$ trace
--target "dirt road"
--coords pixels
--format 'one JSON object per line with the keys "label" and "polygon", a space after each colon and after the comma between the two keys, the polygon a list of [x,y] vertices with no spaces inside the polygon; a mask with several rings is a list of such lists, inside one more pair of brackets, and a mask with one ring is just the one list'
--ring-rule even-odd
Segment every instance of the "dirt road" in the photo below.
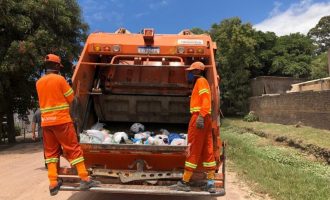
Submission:
{"label": "dirt road", "polygon": [[[0,200],[45,200],[49,199],[54,200],[93,200],[104,199],[129,200],[162,199],[168,199],[168,197],[162,196],[138,195],[126,195],[85,192],[67,192],[61,191],[57,196],[53,197],[49,196],[48,185],[47,172],[44,167],[43,160],[42,145],[39,143],[27,143],[25,144],[19,144],[9,148],[0,151]],[[229,200],[262,199],[266,198],[251,193],[248,187],[242,183],[236,178],[234,173],[229,170],[227,177],[227,186],[226,191],[227,193],[225,197],[213,198],[197,198],[185,197],[187,198],[180,197],[170,198],[173,200],[194,200],[201,199],[206,200],[217,199],[222,200],[227,199]]]}

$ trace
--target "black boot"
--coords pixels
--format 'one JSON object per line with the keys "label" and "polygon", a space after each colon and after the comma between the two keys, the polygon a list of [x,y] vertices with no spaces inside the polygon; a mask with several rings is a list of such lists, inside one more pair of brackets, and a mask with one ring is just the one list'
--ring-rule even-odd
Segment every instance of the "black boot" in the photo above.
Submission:
{"label": "black boot", "polygon": [[90,179],[89,181],[81,181],[80,184],[80,190],[88,190],[90,188],[94,187],[98,187],[101,183],[101,182]]}
{"label": "black boot", "polygon": [[63,182],[62,179],[59,179],[57,185],[55,187],[51,188],[49,188],[50,194],[52,196],[54,196],[58,193]]}
{"label": "black boot", "polygon": [[191,189],[188,182],[185,182],[181,180],[177,182],[177,184],[170,186],[169,186],[171,190],[183,191],[187,192],[191,191]]}

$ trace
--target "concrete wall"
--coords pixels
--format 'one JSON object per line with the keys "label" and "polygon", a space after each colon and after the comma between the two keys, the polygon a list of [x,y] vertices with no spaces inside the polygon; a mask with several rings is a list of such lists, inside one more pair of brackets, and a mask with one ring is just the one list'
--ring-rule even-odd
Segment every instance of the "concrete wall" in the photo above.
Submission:
{"label": "concrete wall", "polygon": [[252,92],[251,96],[261,96],[264,94],[279,94],[286,93],[286,91],[291,89],[291,84],[298,83],[306,81],[306,79],[300,79],[288,77],[283,77],[265,76],[261,76],[253,79],[252,79],[250,83],[251,87],[251,92]]}
{"label": "concrete wall", "polygon": [[311,92],[290,93],[273,96],[252,97],[248,100],[250,100],[250,110],[255,112],[259,117],[260,121],[264,122],[268,122],[286,124],[295,124],[301,121],[305,125],[323,129],[330,129],[330,90],[327,91]]}
{"label": "concrete wall", "polygon": [[289,91],[287,92],[295,92],[312,91],[317,91],[330,90],[330,77],[328,77],[326,78],[318,79],[305,82],[294,84],[292,84],[292,89]]}

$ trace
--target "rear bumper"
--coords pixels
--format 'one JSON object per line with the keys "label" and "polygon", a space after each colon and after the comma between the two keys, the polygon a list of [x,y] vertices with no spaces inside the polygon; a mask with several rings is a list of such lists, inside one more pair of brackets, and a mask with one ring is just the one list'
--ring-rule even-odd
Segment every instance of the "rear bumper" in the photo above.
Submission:
{"label": "rear bumper", "polygon": [[[116,194],[142,194],[147,195],[145,194],[155,195],[176,196],[224,196],[226,191],[222,188],[218,189],[216,193],[211,193],[204,191],[193,190],[189,192],[170,190],[168,187],[164,186],[152,186],[130,185],[119,185],[113,184],[111,185],[102,185],[99,187],[94,187],[89,189],[88,191],[93,192],[111,193]],[[61,186],[60,190],[65,191],[80,191],[79,187],[69,186]]]}

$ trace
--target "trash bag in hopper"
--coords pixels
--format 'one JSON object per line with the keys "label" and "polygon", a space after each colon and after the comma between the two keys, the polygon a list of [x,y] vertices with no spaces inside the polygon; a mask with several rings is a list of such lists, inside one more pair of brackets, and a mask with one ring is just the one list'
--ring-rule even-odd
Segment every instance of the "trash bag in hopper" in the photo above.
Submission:
{"label": "trash bag in hopper", "polygon": [[145,130],[145,128],[143,124],[139,123],[135,123],[130,127],[130,131],[136,134],[137,133],[144,132]]}
{"label": "trash bag in hopper", "polygon": [[128,140],[128,135],[124,132],[118,132],[114,133],[114,143],[119,144],[123,144],[127,143],[124,141]]}
{"label": "trash bag in hopper", "polygon": [[185,139],[180,138],[176,138],[172,140],[170,144],[170,145],[181,146],[187,145],[187,143]]}
{"label": "trash bag in hopper", "polygon": [[170,134],[168,130],[164,129],[160,129],[160,134],[165,135],[169,135]]}
{"label": "trash bag in hopper", "polygon": [[80,143],[88,143],[92,142],[90,141],[90,137],[88,135],[84,134],[80,134]]}
{"label": "trash bag in hopper", "polygon": [[88,136],[89,136],[93,139],[91,139],[92,143],[102,143],[104,141],[105,137],[103,132],[98,130],[87,130],[86,132]]}
{"label": "trash bag in hopper", "polygon": [[164,145],[168,144],[168,136],[166,135],[156,135],[154,138],[155,141],[154,142],[155,145]]}
{"label": "trash bag in hopper", "polygon": [[134,135],[134,139],[142,139],[140,140],[144,139],[147,139],[149,136],[150,138],[151,132],[147,131],[147,132],[138,133]]}
{"label": "trash bag in hopper", "polygon": [[96,123],[89,129],[94,130],[102,130],[105,124],[104,123],[100,123],[98,122]]}

